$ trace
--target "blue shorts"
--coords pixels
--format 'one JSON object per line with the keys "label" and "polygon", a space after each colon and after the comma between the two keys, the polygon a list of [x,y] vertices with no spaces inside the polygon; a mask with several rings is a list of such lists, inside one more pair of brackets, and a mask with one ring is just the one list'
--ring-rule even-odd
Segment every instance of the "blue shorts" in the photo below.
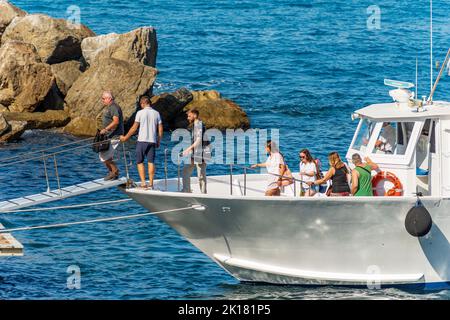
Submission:
{"label": "blue shorts", "polygon": [[136,148],[136,160],[137,164],[143,163],[146,157],[149,163],[154,163],[155,156],[156,150],[156,145],[155,143],[143,142],[139,142],[138,140]]}

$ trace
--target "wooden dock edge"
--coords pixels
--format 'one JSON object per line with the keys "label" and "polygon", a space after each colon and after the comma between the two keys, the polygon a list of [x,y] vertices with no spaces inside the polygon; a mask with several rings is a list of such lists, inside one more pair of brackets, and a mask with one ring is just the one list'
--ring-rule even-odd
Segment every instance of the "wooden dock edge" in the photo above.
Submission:
{"label": "wooden dock edge", "polygon": [[[18,241],[9,233],[0,233],[0,257],[15,256],[22,256],[24,255],[23,250],[23,245]],[[0,222],[0,229],[4,229],[4,227]]]}

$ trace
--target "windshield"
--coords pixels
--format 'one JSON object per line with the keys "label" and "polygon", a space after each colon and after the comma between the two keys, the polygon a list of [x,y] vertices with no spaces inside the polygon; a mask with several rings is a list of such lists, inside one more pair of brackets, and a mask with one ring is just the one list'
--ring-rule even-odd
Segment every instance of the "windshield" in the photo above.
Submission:
{"label": "windshield", "polygon": [[367,119],[363,119],[362,121],[358,132],[354,143],[352,147],[352,149],[364,152],[366,148],[375,125],[375,123]]}

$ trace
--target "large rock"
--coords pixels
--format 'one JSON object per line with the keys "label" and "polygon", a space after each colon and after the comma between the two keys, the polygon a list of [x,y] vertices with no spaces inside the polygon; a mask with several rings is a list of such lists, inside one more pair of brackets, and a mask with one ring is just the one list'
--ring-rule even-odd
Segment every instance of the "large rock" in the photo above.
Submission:
{"label": "large rock", "polygon": [[7,27],[11,22],[15,17],[21,17],[26,15],[26,12],[16,7],[7,1],[3,0],[0,0],[0,39],[6,27]]}
{"label": "large rock", "polygon": [[127,61],[133,63],[137,62],[148,66],[155,67],[156,63],[157,49],[157,40],[155,28],[150,27],[143,27],[124,34],[117,34],[113,33],[94,37],[90,37],[83,40],[81,45],[84,59],[88,64],[92,64],[95,59],[102,58],[112,58]]}
{"label": "large rock", "polygon": [[193,100],[193,96],[191,92],[185,88],[181,88],[173,93],[164,93],[160,95],[152,97],[152,102],[153,108],[159,112],[161,116],[165,129],[170,129],[172,130],[178,128],[175,123],[175,119],[180,118],[180,113],[184,114],[181,116],[185,118],[184,107]]}
{"label": "large rock", "polygon": [[10,130],[10,126],[9,124],[3,115],[3,114],[0,113],[0,136],[4,134],[5,133]]}
{"label": "large rock", "polygon": [[57,19],[41,14],[33,14],[22,17],[16,17],[8,26],[5,30],[2,37],[2,43],[11,40],[17,40],[33,44],[36,48],[43,61],[50,64],[58,63],[70,60],[79,60],[82,56],[81,47],[81,43],[84,38],[96,36],[90,29],[83,25],[75,25],[63,19]]}
{"label": "large rock", "polygon": [[[199,111],[202,120],[207,128],[215,128],[220,130],[231,129],[239,129],[237,128],[248,129],[250,126],[250,122],[247,115],[237,104],[230,100],[222,98],[219,92],[213,90],[211,91],[195,91],[191,92],[193,96],[193,100],[185,106],[184,111],[195,109]],[[186,113],[184,112],[178,115],[173,121],[176,128],[185,128],[188,123],[186,119]]]}
{"label": "large rock", "polygon": [[66,96],[69,90],[73,84],[78,78],[82,73],[82,66],[80,62],[72,60],[57,64],[52,64],[51,68],[56,80],[56,84],[59,90],[63,96]]}
{"label": "large rock", "polygon": [[94,121],[90,118],[78,117],[72,119],[66,127],[64,127],[63,132],[69,133],[76,136],[93,136],[95,135],[98,128],[96,121]]}
{"label": "large rock", "polygon": [[8,142],[18,140],[25,131],[26,130],[27,122],[25,121],[11,121],[9,122],[10,128],[7,132],[0,136],[0,142]]}
{"label": "large rock", "polygon": [[16,112],[7,112],[3,113],[4,118],[10,123],[14,121],[18,121],[27,122],[25,128],[26,130],[33,129],[46,129],[58,127],[62,127],[68,124],[70,120],[70,116],[67,112],[60,110],[49,110],[45,112],[35,112],[31,113],[23,112],[24,113]]}
{"label": "large rock", "polygon": [[50,66],[42,62],[33,45],[18,41],[9,41],[0,48],[0,104],[6,107],[11,111],[20,112],[26,111],[29,112],[34,111],[37,107],[45,98],[51,89],[54,82],[54,78]]}
{"label": "large rock", "polygon": [[69,124],[65,130],[78,135],[95,135],[97,126],[97,121],[103,113],[104,109],[100,100],[103,90],[111,90],[115,96],[117,103],[121,106],[124,115],[125,121],[132,116],[135,110],[135,105],[137,97],[146,94],[151,95],[153,84],[156,78],[157,70],[151,67],[112,58],[110,59],[96,59],[95,63],[77,79],[68,92],[65,100],[72,119],[77,122],[76,125]]}

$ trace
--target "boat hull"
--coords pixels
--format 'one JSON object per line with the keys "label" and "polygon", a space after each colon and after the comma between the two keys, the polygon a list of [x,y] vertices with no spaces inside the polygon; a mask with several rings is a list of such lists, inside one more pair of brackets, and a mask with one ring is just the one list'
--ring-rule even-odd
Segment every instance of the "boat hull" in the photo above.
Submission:
{"label": "boat hull", "polygon": [[409,284],[448,283],[450,279],[450,213],[450,200],[426,197],[421,200],[432,216],[433,224],[429,234],[419,238],[411,236],[405,229],[405,217],[417,200],[413,197],[386,197],[298,198],[224,196],[226,197],[152,191],[124,191],[132,198],[150,211],[167,210],[195,205],[203,206],[180,212],[158,214],[159,218],[170,226],[238,280],[279,284],[336,285],[358,285],[369,286]]}

